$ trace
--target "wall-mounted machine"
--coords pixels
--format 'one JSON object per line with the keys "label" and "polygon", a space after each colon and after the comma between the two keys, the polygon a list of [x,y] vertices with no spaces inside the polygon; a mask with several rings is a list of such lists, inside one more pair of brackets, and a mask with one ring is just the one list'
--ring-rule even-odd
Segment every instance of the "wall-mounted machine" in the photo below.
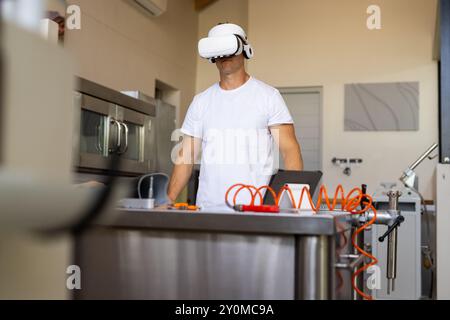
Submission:
{"label": "wall-mounted machine", "polygon": [[151,104],[155,106],[155,115],[156,121],[153,132],[156,132],[155,140],[156,164],[154,169],[161,173],[169,175],[171,174],[173,167],[173,163],[171,157],[172,150],[176,143],[172,139],[172,135],[177,126],[176,115],[176,107],[162,100],[155,95],[156,100],[140,91],[123,91],[124,94]]}
{"label": "wall-mounted machine", "polygon": [[167,9],[167,0],[128,0],[129,3],[136,7],[140,9],[147,14],[152,17],[156,17],[162,15]]}
{"label": "wall-mounted machine", "polygon": [[79,78],[79,87],[75,93],[75,105],[81,112],[81,117],[79,142],[79,156],[76,163],[81,172],[90,172],[101,173],[108,169],[110,155],[119,155],[121,159],[120,175],[139,175],[154,171],[156,163],[155,136],[155,104],[148,101],[146,102],[125,95],[87,80]]}

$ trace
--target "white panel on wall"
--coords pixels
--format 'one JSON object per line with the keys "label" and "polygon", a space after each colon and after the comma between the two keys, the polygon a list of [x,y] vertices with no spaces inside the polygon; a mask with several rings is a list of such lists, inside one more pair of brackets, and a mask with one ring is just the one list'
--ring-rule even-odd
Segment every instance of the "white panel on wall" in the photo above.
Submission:
{"label": "white panel on wall", "polygon": [[393,83],[350,84],[345,84],[345,131],[415,131],[419,129],[419,82],[395,82]]}

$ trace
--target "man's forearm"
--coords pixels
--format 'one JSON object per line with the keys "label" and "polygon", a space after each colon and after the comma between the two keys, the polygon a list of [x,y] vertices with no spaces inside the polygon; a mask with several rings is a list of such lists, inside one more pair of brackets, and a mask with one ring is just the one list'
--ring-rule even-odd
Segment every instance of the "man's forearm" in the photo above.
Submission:
{"label": "man's forearm", "polygon": [[179,164],[175,165],[170,179],[168,190],[168,196],[171,201],[174,202],[183,189],[187,184],[192,174],[193,164]]}
{"label": "man's forearm", "polygon": [[297,147],[295,147],[287,151],[283,154],[283,158],[285,167],[286,170],[299,171],[303,170],[303,161],[299,145],[297,143]]}
{"label": "man's forearm", "polygon": [[301,149],[296,137],[295,133],[295,129],[293,124],[285,124],[283,125],[278,125],[270,127],[271,133],[278,145],[283,158],[284,164],[286,170],[299,171],[303,170],[303,162],[301,153]]}
{"label": "man's forearm", "polygon": [[303,163],[301,159],[302,158],[294,157],[288,157],[285,161],[284,159],[285,164],[285,168],[286,170],[297,171],[302,171],[303,169]]}
{"label": "man's forearm", "polygon": [[174,167],[170,180],[168,190],[168,197],[173,203],[187,184],[192,174],[194,163],[198,156],[200,150],[201,140],[190,136],[184,136],[183,138],[182,147],[179,151],[177,160]]}

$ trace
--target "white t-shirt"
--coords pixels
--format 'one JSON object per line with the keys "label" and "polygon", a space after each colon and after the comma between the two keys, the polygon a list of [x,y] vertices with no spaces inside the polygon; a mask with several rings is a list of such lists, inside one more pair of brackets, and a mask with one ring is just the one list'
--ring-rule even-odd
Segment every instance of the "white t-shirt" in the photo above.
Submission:
{"label": "white t-shirt", "polygon": [[[234,90],[223,90],[217,82],[203,92],[195,96],[188,110],[180,132],[184,134],[202,139],[202,149],[199,185],[196,204],[204,210],[213,211],[228,211],[225,201],[225,195],[228,188],[237,183],[253,185],[257,187],[268,184],[271,176],[278,168],[278,149],[271,133],[269,127],[279,124],[292,124],[293,120],[283,99],[278,90],[250,76],[246,83]],[[241,204],[248,204],[250,200],[250,193],[243,189],[239,194],[236,203]],[[228,199],[232,202],[234,193],[239,188],[235,188]]]}

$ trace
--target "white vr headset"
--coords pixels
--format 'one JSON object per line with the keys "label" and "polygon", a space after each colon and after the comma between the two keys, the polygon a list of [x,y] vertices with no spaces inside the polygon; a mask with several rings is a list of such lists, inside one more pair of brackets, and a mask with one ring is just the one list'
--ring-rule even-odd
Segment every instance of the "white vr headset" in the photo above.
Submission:
{"label": "white vr headset", "polygon": [[198,46],[199,55],[203,58],[207,59],[211,62],[214,63],[216,59],[226,57],[237,56],[243,53],[246,59],[251,59],[253,56],[253,47],[248,43],[246,33],[240,26],[234,24],[226,23],[224,24],[220,24],[212,28],[209,32],[207,38],[200,39]]}

